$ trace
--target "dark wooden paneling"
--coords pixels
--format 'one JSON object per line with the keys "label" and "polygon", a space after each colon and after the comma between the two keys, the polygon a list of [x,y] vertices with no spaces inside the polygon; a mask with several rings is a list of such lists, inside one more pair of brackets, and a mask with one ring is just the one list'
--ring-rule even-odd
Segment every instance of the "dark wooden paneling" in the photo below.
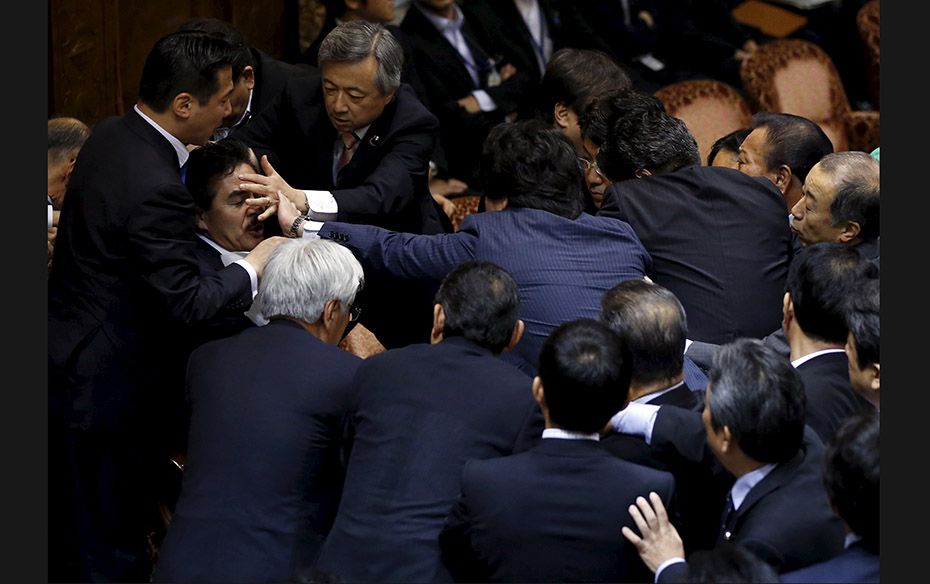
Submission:
{"label": "dark wooden paneling", "polygon": [[248,43],[278,58],[284,58],[286,53],[294,54],[297,43],[295,26],[284,15],[296,14],[296,0],[267,0],[263,2],[240,0],[164,0],[157,2],[146,0],[49,0],[49,117],[56,115],[74,116],[92,125],[108,116],[122,114],[135,104],[143,65],[148,52],[159,38],[176,29],[187,19],[196,16],[208,16],[223,19],[238,27]]}

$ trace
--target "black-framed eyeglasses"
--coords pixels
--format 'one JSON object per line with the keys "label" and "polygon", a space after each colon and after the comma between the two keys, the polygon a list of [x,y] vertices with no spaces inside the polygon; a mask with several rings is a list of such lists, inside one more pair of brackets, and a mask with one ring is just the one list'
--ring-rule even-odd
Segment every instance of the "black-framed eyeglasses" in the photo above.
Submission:
{"label": "black-framed eyeglasses", "polygon": [[344,339],[354,328],[357,324],[361,313],[361,308],[357,306],[352,306],[349,310],[349,321],[346,326],[344,330],[341,338]]}
{"label": "black-framed eyeglasses", "polygon": [[577,159],[582,165],[585,172],[592,170],[602,178],[606,178],[602,171],[600,169],[596,161],[592,161],[582,157],[578,156]]}

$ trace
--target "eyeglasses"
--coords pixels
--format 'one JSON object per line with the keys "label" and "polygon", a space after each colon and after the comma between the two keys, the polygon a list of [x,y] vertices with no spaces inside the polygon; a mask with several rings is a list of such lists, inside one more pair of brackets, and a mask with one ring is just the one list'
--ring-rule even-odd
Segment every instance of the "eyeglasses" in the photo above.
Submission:
{"label": "eyeglasses", "polygon": [[357,306],[352,306],[350,309],[350,318],[349,322],[355,322],[359,319],[361,312],[361,308]]}
{"label": "eyeglasses", "polygon": [[602,171],[600,169],[596,161],[592,161],[585,158],[579,156],[577,157],[578,161],[582,164],[584,171],[587,172],[592,170],[602,178],[606,178]]}

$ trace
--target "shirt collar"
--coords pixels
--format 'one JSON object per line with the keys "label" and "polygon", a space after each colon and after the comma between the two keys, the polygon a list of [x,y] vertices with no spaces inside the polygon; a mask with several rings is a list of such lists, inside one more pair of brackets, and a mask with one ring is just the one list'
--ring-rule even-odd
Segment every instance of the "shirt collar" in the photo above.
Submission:
{"label": "shirt collar", "polygon": [[542,438],[568,439],[571,440],[592,440],[596,442],[599,441],[599,435],[596,433],[584,433],[568,431],[558,428],[548,428],[543,430]]}
{"label": "shirt collar", "polygon": [[638,403],[645,404],[656,398],[684,385],[684,381],[683,380],[667,388],[641,396],[631,401],[630,403]]}
{"label": "shirt collar", "polygon": [[183,143],[159,125],[152,119],[143,113],[137,105],[132,106],[138,115],[139,115],[162,135],[166,138],[175,150],[178,158],[178,164],[179,168],[185,164],[189,157],[189,152]]}
{"label": "shirt collar", "polygon": [[731,489],[730,494],[733,502],[734,510],[738,509],[749,492],[775,468],[776,463],[770,463],[754,470],[738,478]]}
{"label": "shirt collar", "polygon": [[422,13],[439,31],[443,32],[447,30],[451,30],[455,31],[460,30],[464,22],[464,16],[460,7],[456,4],[453,5],[454,16],[451,20],[440,16],[426,9],[421,8],[417,3],[415,3]]}
{"label": "shirt collar", "polygon": [[796,368],[802,364],[812,359],[821,355],[833,353],[838,353],[845,352],[844,349],[823,349],[825,350],[816,351],[792,361],[792,366]]}

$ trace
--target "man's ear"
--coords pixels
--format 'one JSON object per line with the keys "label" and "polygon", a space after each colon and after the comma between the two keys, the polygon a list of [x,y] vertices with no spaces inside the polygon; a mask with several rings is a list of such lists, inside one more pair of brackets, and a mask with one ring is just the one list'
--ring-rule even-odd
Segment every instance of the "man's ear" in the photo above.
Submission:
{"label": "man's ear", "polygon": [[733,444],[732,440],[732,436],[728,426],[724,425],[721,430],[723,435],[720,447],[722,453],[727,453],[732,448]]}
{"label": "man's ear", "polygon": [[773,174],[774,184],[784,194],[790,187],[793,174],[790,168],[786,165],[782,165],[777,168]]}
{"label": "man's ear", "polygon": [[443,336],[445,317],[444,309],[441,304],[434,304],[433,317],[433,323],[430,340],[433,345],[443,340]]}
{"label": "man's ear", "polygon": [[555,124],[562,130],[567,129],[571,124],[570,116],[571,112],[570,108],[563,102],[557,102],[553,108],[553,115]]}
{"label": "man's ear", "polygon": [[513,328],[510,339],[502,352],[510,351],[515,347],[522,337],[525,330],[525,324],[523,320],[518,319]]}
{"label": "man's ear", "polygon": [[175,96],[175,97],[172,101],[171,106],[172,112],[178,117],[185,119],[189,118],[192,112],[193,103],[195,98],[190,93],[182,92]]}
{"label": "man's ear", "polygon": [[255,85],[255,71],[253,65],[247,65],[240,74],[242,79],[245,81],[245,84],[249,90],[253,90]]}
{"label": "man's ear", "polygon": [[207,232],[207,226],[204,219],[205,215],[205,211],[198,208],[195,212],[196,220],[196,225],[197,229],[203,232]]}
{"label": "man's ear", "polygon": [[534,377],[532,384],[532,393],[535,400],[542,410],[546,409],[546,404],[543,385],[540,377],[538,375]]}
{"label": "man's ear", "polygon": [[793,313],[793,303],[788,292],[785,292],[783,299],[783,326],[787,334],[787,330],[794,318]]}
{"label": "man's ear", "polygon": [[860,235],[861,227],[859,223],[855,221],[847,221],[842,231],[839,236],[838,241],[842,243],[848,243],[854,240]]}
{"label": "man's ear", "polygon": [[872,363],[868,366],[874,370],[873,376],[870,383],[870,388],[874,391],[880,391],[880,363]]}

